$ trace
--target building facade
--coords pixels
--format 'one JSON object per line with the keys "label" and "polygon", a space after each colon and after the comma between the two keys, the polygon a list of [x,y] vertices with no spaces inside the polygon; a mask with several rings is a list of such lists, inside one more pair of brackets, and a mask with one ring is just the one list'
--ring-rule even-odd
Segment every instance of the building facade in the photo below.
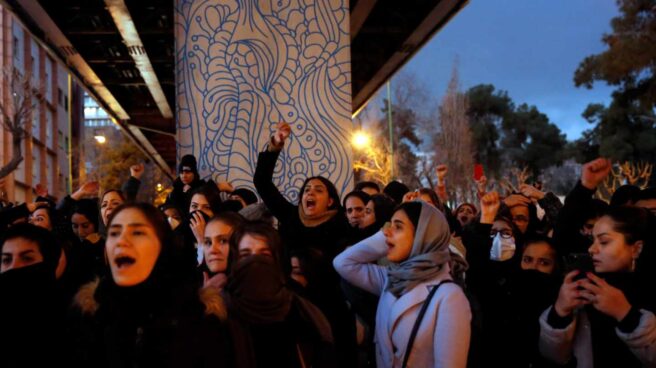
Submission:
{"label": "building facade", "polygon": [[[0,69],[4,71],[0,85],[0,95],[4,106],[13,109],[11,96],[14,92],[9,80],[12,70],[31,80],[35,95],[42,98],[33,97],[32,111],[24,126],[28,134],[22,141],[22,161],[16,170],[5,179],[3,191],[5,200],[13,202],[33,201],[35,197],[34,189],[38,183],[48,188],[48,194],[57,199],[61,198],[71,191],[73,176],[73,161],[71,136],[73,124],[79,124],[81,117],[81,110],[74,107],[81,104],[74,100],[81,99],[82,89],[77,86],[63,65],[29,33],[11,12],[0,6],[0,38],[1,44]],[[0,165],[6,165],[13,157],[12,136],[7,129],[2,129],[0,143]]]}

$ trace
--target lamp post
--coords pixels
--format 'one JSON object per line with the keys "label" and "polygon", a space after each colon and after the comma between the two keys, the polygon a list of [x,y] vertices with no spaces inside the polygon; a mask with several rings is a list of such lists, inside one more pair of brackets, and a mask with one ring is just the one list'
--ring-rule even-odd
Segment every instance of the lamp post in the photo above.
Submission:
{"label": "lamp post", "polygon": [[392,99],[391,92],[391,82],[392,81],[388,80],[387,85],[387,102],[388,106],[387,106],[389,134],[390,159],[390,178],[393,179],[394,177],[394,155],[393,132],[392,108],[391,97]]}

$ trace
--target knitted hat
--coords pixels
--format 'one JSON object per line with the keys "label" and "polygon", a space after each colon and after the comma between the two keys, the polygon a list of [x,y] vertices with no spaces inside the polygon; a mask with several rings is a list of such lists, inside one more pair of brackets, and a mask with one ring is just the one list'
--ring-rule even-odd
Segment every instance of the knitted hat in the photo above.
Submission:
{"label": "knitted hat", "polygon": [[239,188],[234,190],[231,194],[239,197],[244,200],[244,202],[248,205],[258,202],[258,198],[254,192],[246,188]]}
{"label": "knitted hat", "polygon": [[180,163],[178,169],[178,173],[181,173],[184,169],[189,170],[191,170],[195,175],[197,179],[198,177],[197,161],[194,155],[185,155],[181,158]]}

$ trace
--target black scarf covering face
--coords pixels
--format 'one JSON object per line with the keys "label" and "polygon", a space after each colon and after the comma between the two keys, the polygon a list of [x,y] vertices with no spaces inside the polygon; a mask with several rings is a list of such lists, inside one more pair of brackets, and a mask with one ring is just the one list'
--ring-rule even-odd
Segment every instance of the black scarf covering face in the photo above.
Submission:
{"label": "black scarf covering face", "polygon": [[[615,330],[617,326],[617,321],[613,318],[598,311],[591,305],[587,305],[585,309],[590,321],[591,330],[594,366],[603,368],[608,367],[640,367],[642,366],[638,359],[633,355],[625,343],[620,340]],[[648,299],[649,295],[652,291],[641,286],[641,280],[635,273],[629,272],[621,273],[605,273],[597,275],[603,279],[610,285],[621,290],[629,302],[634,307],[654,311],[653,304]]]}
{"label": "black scarf covering face", "polygon": [[289,313],[292,304],[293,294],[286,286],[284,276],[280,268],[271,256],[256,255],[244,258],[237,262],[230,276],[225,289],[225,296],[230,312],[238,316],[246,322],[253,324],[261,324],[283,322]]}
{"label": "black scarf covering face", "polygon": [[[64,325],[63,321],[66,313],[65,304],[60,302],[57,293],[54,271],[45,261],[36,264],[9,270],[0,275],[0,314],[3,318],[0,327],[3,339],[0,345],[0,356],[2,356],[2,367],[28,367],[48,366],[59,361],[63,348],[60,336]],[[35,354],[35,346],[39,352]]]}

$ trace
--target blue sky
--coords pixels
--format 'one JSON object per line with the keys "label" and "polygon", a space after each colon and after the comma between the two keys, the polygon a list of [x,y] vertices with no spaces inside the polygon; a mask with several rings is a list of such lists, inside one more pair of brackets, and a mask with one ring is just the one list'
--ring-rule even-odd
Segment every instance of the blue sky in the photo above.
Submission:
{"label": "blue sky", "polygon": [[574,87],[573,73],[585,56],[605,50],[601,40],[602,34],[611,30],[610,20],[619,13],[614,0],[471,0],[469,4],[424,46],[404,68],[426,82],[433,96],[440,99],[447,87],[454,60],[458,57],[461,86],[464,90],[481,83],[492,84],[498,89],[507,91],[516,104],[525,103],[536,106],[543,112],[572,140],[580,137],[582,131],[591,127],[580,115],[589,103],[609,103],[612,88],[602,83],[596,83],[592,90]]}

